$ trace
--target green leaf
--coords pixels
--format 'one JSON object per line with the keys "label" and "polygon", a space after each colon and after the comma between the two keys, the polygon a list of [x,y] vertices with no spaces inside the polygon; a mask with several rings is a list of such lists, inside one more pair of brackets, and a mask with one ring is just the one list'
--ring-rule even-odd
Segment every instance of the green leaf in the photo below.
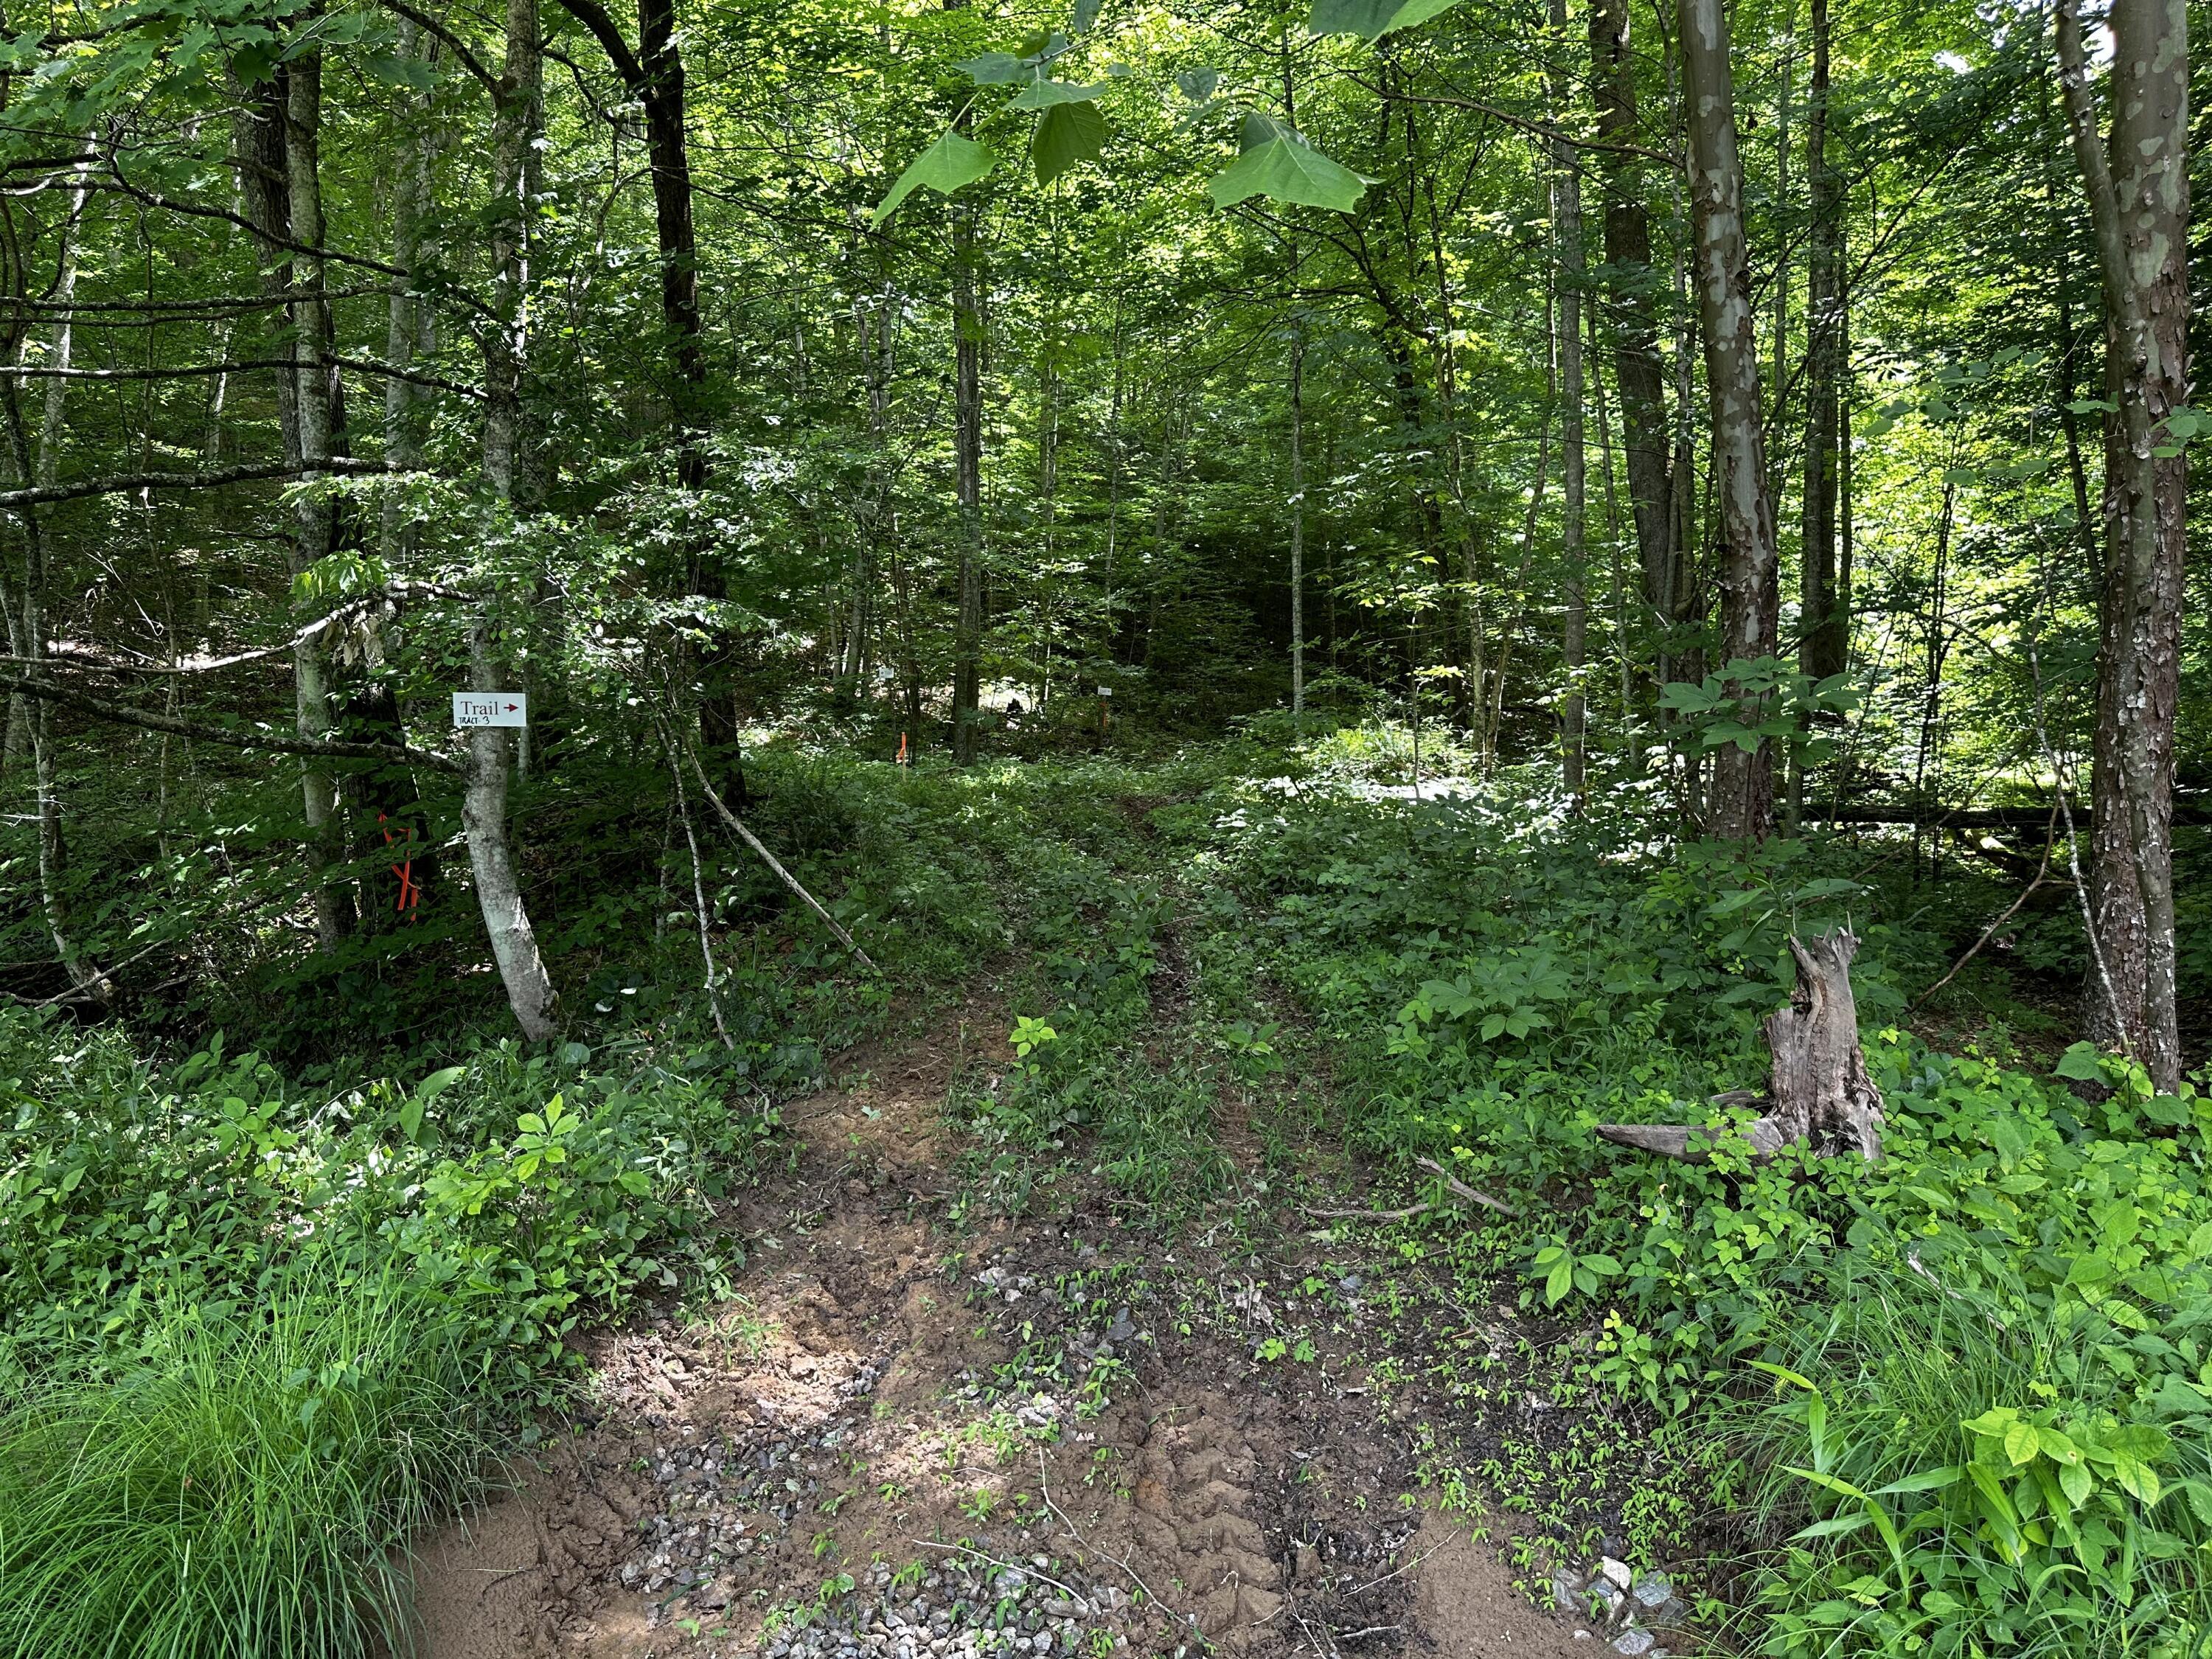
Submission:
{"label": "green leaf", "polygon": [[2157,1503],[2161,1492],[2160,1479],[2147,1464],[2132,1456],[2123,1454],[2113,1461],[2113,1477],[2122,1487],[2147,1505]]}
{"label": "green leaf", "polygon": [[1073,14],[1073,27],[1078,34],[1087,33],[1095,24],[1103,0],[1076,0]]}
{"label": "green leaf", "polygon": [[1964,1477],[1965,1470],[1960,1466],[1945,1466],[1911,1475],[1875,1489],[1874,1495],[1914,1494],[1949,1488]]}
{"label": "green leaf", "polygon": [[1046,80],[1036,82],[1027,87],[1012,100],[1009,107],[1020,110],[1042,110],[1067,103],[1090,101],[1108,89],[1104,83],[1085,85]]}
{"label": "green leaf", "polygon": [[1204,103],[1212,98],[1219,83],[1219,71],[1210,67],[1179,71],[1175,77],[1176,85],[1186,98],[1194,102]]}
{"label": "green leaf", "polygon": [[2100,1080],[2100,1053],[2095,1045],[2087,1042],[2077,1042],[2068,1048],[2054,1067],[2055,1075],[2066,1079],[2092,1082]]}
{"label": "green leaf", "polygon": [[1109,132],[1104,116],[1089,101],[1054,102],[1040,117],[1031,144],[1031,155],[1040,184],[1049,185],[1082,161],[1096,161]]}
{"label": "green leaf", "polygon": [[1572,1258],[1563,1255],[1562,1259],[1553,1265],[1547,1276],[1545,1287],[1547,1304],[1554,1306],[1565,1297],[1572,1288]]}
{"label": "green leaf", "polygon": [[979,85],[1007,84],[1027,77],[1031,72],[1030,66],[1022,59],[1010,53],[994,51],[956,65]]}
{"label": "green leaf", "polygon": [[1316,0],[1307,25],[1310,34],[1351,33],[1371,42],[1389,33],[1415,26],[1450,9],[1458,0]]}
{"label": "green leaf", "polygon": [[915,159],[901,175],[874,213],[874,222],[879,225],[886,221],[907,196],[918,188],[926,188],[947,196],[989,173],[998,159],[988,149],[956,132],[948,131]]}
{"label": "green leaf", "polygon": [[1298,141],[1279,136],[1247,150],[1224,173],[1210,183],[1209,191],[1217,207],[1226,209],[1257,195],[1279,202],[1314,206],[1349,213],[1360,198],[1369,180]]}
{"label": "green leaf", "polygon": [[2039,1449],[2039,1437],[2035,1425],[2025,1423],[2015,1423],[2006,1432],[2002,1442],[2006,1455],[2014,1466],[2027,1465],[2035,1458]]}
{"label": "green leaf", "polygon": [[2085,1462],[2076,1462],[2063,1466],[2058,1472],[2058,1480],[2061,1490],[2069,1503],[2077,1508],[2086,1502],[2094,1491],[2095,1483],[2094,1474]]}

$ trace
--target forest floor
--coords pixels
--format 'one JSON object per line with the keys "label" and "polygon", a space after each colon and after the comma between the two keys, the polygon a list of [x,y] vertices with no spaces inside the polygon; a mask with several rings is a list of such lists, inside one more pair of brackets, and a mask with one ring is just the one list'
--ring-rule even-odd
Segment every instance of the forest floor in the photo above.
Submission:
{"label": "forest floor", "polygon": [[[1271,1188],[1243,1110],[1226,1096],[1214,1127],[1238,1197],[1171,1236],[1126,1224],[1095,1172],[1073,1167],[1049,1205],[1020,1217],[981,1216],[948,1098],[959,1079],[1011,1064],[1004,985],[988,984],[846,1056],[828,1088],[784,1109],[786,1158],[726,1212],[749,1256],[727,1300],[665,1310],[591,1340],[595,1397],[553,1446],[512,1464],[510,1490],[428,1540],[417,1555],[422,1659],[644,1659],[680,1655],[957,1656],[1008,1654],[1448,1655],[1475,1659],[1684,1650],[1668,1582],[1610,1535],[1586,1561],[1535,1548],[1439,1469],[1551,1462],[1577,1437],[1510,1305],[1465,1306],[1450,1277],[1318,1223]],[[1491,1381],[1482,1413],[1442,1384],[1472,1354]],[[1330,1313],[1327,1339],[1271,1337],[1301,1305]],[[1355,1206],[1362,1171],[1340,1162],[1325,1176]]]}

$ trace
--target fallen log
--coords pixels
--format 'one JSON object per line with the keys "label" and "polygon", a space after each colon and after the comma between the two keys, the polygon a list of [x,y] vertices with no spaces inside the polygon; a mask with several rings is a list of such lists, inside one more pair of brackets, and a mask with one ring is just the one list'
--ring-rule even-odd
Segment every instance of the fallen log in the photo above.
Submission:
{"label": "fallen log", "polygon": [[[1740,1133],[1754,1164],[1766,1164],[1790,1147],[1803,1146],[1820,1158],[1854,1152],[1870,1163],[1880,1158],[1883,1105],[1859,1043],[1849,969],[1859,940],[1846,928],[1806,941],[1792,938],[1790,947],[1799,970],[1789,1006],[1769,1015],[1763,1029],[1771,1055],[1769,1089],[1764,1097],[1741,1091],[1711,1098],[1717,1107],[1763,1107],[1760,1116]],[[1739,1133],[1735,1129],[1698,1126],[1606,1124],[1596,1127],[1599,1136],[1612,1143],[1688,1163],[1709,1163],[1716,1148]]]}

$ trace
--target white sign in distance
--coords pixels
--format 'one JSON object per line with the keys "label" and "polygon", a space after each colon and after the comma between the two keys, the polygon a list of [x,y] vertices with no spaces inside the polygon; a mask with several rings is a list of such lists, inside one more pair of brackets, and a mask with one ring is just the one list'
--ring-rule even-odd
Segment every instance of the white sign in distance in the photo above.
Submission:
{"label": "white sign in distance", "polygon": [[527,725],[526,695],[520,692],[495,691],[453,693],[453,720],[456,729],[493,727],[523,727]]}

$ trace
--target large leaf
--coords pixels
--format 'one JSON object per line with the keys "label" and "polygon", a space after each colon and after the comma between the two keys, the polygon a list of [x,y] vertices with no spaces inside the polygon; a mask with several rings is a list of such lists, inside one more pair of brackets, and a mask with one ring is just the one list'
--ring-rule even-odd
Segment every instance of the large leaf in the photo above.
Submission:
{"label": "large leaf", "polygon": [[947,195],[990,173],[998,159],[988,148],[957,133],[948,131],[908,165],[874,213],[874,222],[881,225],[914,190],[923,187]]}
{"label": "large leaf", "polygon": [[1208,187],[1215,204],[1225,209],[1257,195],[1279,202],[1308,205],[1348,212],[1357,204],[1369,180],[1303,143],[1287,137],[1275,137],[1249,149]]}
{"label": "large leaf", "polygon": [[1013,54],[993,51],[957,65],[979,85],[1010,83],[1027,77],[1032,71],[1030,65]]}
{"label": "large leaf", "polygon": [[1034,82],[1025,88],[1012,102],[1010,107],[1023,110],[1042,110],[1065,104],[1093,100],[1108,88],[1103,83],[1086,85],[1046,80]]}
{"label": "large leaf", "polygon": [[1316,0],[1307,25],[1311,34],[1353,33],[1370,42],[1387,33],[1420,24],[1451,8],[1458,0]]}
{"label": "large leaf", "polygon": [[1097,159],[1109,131],[1104,116],[1089,101],[1057,102],[1046,108],[1038,121],[1030,149],[1040,184],[1049,185],[1080,161]]}

